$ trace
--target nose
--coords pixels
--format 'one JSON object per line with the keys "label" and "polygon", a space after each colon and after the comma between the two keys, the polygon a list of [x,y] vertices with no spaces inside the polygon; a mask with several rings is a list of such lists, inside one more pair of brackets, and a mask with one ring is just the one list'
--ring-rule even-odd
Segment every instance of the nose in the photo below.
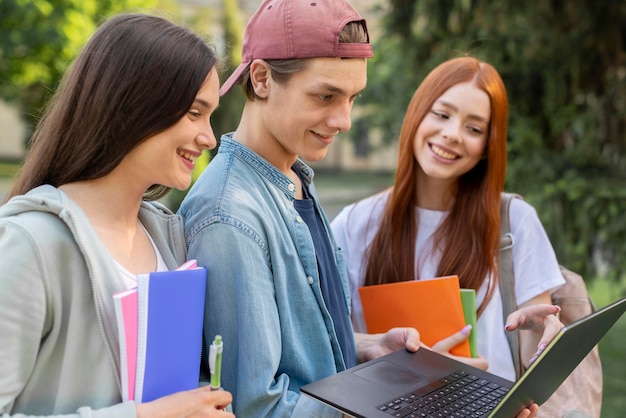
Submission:
{"label": "nose", "polygon": [[196,137],[196,143],[205,149],[213,149],[217,146],[217,141],[214,132],[210,123],[207,123],[205,127],[200,131]]}
{"label": "nose", "polygon": [[328,121],[329,128],[333,128],[343,132],[348,131],[351,127],[351,119],[352,101],[347,101],[338,105],[337,107]]}
{"label": "nose", "polygon": [[455,142],[459,143],[462,141],[461,128],[461,124],[450,120],[445,126],[442,130],[442,134],[443,138],[451,142]]}

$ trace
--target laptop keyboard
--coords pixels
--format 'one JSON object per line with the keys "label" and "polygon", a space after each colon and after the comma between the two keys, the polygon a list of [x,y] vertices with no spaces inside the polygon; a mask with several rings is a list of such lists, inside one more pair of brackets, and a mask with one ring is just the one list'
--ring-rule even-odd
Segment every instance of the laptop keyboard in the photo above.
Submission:
{"label": "laptop keyboard", "polygon": [[412,418],[467,417],[476,418],[487,416],[507,393],[508,389],[490,381],[462,371],[458,371],[426,386],[397,398],[392,399],[377,407],[381,411],[388,413],[391,417]]}

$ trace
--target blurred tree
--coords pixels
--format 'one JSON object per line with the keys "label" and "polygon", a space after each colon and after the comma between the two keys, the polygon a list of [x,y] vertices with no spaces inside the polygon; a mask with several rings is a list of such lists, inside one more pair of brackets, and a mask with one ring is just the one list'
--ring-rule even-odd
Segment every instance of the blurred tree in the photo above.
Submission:
{"label": "blurred tree", "polygon": [[374,41],[376,57],[370,61],[368,87],[359,103],[370,126],[381,130],[386,140],[395,142],[410,97],[426,74],[439,63],[451,57],[469,53],[493,64],[502,74],[509,94],[510,110],[508,190],[519,192],[536,207],[562,262],[589,277],[597,274],[621,279],[626,269],[626,81],[626,2],[606,0],[591,2],[580,0],[554,0],[542,2],[520,2],[477,0],[389,0],[389,9],[383,19],[384,35]]}
{"label": "blurred tree", "polygon": [[57,86],[66,68],[102,20],[115,13],[128,10],[154,9],[163,1],[155,0],[0,0],[0,99],[15,103],[19,107],[25,118],[25,122],[32,128],[46,101]]}
{"label": "blurred tree", "polygon": [[[245,26],[237,0],[222,0],[222,7],[221,26],[223,30],[223,42],[224,50],[221,57],[219,70],[221,83],[225,80],[241,61],[242,40]],[[214,133],[219,144],[220,136],[235,129],[237,125],[242,111],[245,98],[241,89],[235,86],[230,93],[220,99],[220,104],[212,116],[211,120]],[[204,153],[196,162],[192,176],[194,182],[204,170],[217,151],[217,147],[208,153]],[[183,191],[173,190],[168,195],[165,203],[173,210],[177,210],[188,190]],[[203,26],[197,24],[195,27],[197,31],[201,31]]]}
{"label": "blurred tree", "polygon": [[[58,85],[65,70],[100,23],[109,16],[124,11],[144,11],[163,15],[188,26],[215,46],[214,8],[206,7],[181,8],[178,0],[0,0],[0,99],[10,101],[19,108],[28,127],[26,142],[47,101]],[[240,62],[244,26],[237,0],[223,0],[222,24],[225,49],[220,70],[220,79],[224,79]],[[212,118],[213,128],[217,137],[235,128],[243,105],[244,97],[239,88],[222,99],[219,107]],[[165,202],[175,211],[186,191],[171,191]],[[210,161],[210,153],[205,153],[197,162],[193,175],[194,181]]]}
{"label": "blurred tree", "polygon": [[[225,49],[221,64],[220,81],[225,81],[228,77],[240,63],[241,59],[243,36],[246,22],[244,20],[240,9],[237,0],[223,0],[223,7],[222,24],[224,37],[223,41]],[[220,99],[220,105],[213,118],[213,127],[218,140],[222,134],[233,131],[237,126],[243,107],[245,101],[245,97],[240,87],[235,86],[229,93]]]}

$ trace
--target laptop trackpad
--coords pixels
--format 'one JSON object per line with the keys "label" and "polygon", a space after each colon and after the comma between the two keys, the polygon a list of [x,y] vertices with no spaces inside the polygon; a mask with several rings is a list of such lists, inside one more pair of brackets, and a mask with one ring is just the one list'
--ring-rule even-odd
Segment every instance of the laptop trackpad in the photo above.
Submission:
{"label": "laptop trackpad", "polygon": [[397,387],[404,388],[421,383],[427,383],[431,381],[433,377],[429,377],[419,374],[412,370],[402,368],[390,362],[382,360],[366,367],[361,368],[353,372],[355,375],[375,383],[388,387]]}

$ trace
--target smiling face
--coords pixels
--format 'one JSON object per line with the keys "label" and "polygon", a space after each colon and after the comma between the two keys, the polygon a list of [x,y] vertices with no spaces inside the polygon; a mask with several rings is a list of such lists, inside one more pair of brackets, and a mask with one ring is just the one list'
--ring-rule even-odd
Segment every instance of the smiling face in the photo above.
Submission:
{"label": "smiling face", "polygon": [[[329,146],[339,132],[350,130],[351,124],[351,112],[355,99],[366,86],[366,59],[354,58],[347,59],[335,58],[314,58],[308,60],[304,69],[291,74],[289,80],[281,83],[273,79],[267,72],[265,90],[256,90],[264,99],[261,103],[256,102],[262,109],[260,115],[262,123],[255,127],[254,134],[262,145],[250,146],[259,154],[283,171],[289,170],[296,158],[300,157],[308,161],[319,161],[326,155]],[[259,71],[257,65],[253,63],[252,72]]]}
{"label": "smiling face", "polygon": [[455,85],[442,94],[434,103],[418,127],[414,140],[414,147],[415,157],[419,165],[418,176],[422,182],[435,182],[441,185],[448,185],[456,183],[461,176],[471,170],[485,155],[491,115],[490,99],[486,92],[480,89],[473,82],[468,82]]}
{"label": "smiling face", "polygon": [[213,149],[216,145],[216,140],[211,125],[210,118],[219,103],[219,81],[216,69],[214,67],[209,73],[187,113],[177,122],[165,130],[145,140],[130,152],[121,164],[132,170],[132,178],[137,180],[141,179],[149,186],[156,184],[181,190],[188,188],[191,183],[191,175],[196,159],[206,149]]}

